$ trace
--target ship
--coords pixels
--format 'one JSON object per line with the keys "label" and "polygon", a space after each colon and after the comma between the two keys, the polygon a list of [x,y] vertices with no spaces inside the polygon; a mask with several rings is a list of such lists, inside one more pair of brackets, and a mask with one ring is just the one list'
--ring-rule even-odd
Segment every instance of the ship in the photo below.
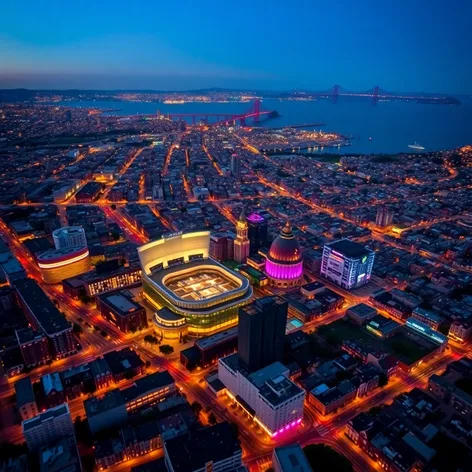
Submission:
{"label": "ship", "polygon": [[409,144],[408,147],[412,149],[419,150],[425,150],[425,147],[422,146],[416,142],[413,144]]}

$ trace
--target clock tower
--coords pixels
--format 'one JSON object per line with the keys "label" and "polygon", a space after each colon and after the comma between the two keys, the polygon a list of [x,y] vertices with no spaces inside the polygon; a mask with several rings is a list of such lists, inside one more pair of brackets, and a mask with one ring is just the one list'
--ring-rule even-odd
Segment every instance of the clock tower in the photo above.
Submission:
{"label": "clock tower", "polygon": [[241,264],[245,264],[248,256],[249,256],[250,248],[250,242],[248,238],[248,224],[243,208],[236,224],[236,230],[237,234],[236,238],[234,242],[234,257],[235,261]]}

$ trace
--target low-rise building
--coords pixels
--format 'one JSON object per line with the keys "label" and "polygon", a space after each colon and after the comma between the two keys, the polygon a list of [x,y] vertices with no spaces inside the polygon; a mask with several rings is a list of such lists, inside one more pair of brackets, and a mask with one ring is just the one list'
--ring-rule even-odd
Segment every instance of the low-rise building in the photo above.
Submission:
{"label": "low-rise building", "polygon": [[67,437],[63,437],[53,444],[49,444],[41,448],[38,453],[39,455],[39,472],[82,472],[82,467],[79,454],[74,436]]}
{"label": "low-rise building", "polygon": [[356,386],[348,380],[344,380],[334,387],[330,388],[327,384],[322,384],[312,390],[309,395],[308,400],[315,408],[318,411],[324,416],[336,411],[339,408],[351,402],[356,398],[357,392]]}
{"label": "low-rise building", "polygon": [[312,469],[303,451],[302,447],[298,444],[292,444],[294,445],[283,446],[274,448],[272,456],[272,467],[275,472],[312,472]]}
{"label": "low-rise building", "polygon": [[193,347],[181,351],[180,356],[180,361],[187,369],[191,370],[198,366],[206,367],[217,362],[219,358],[226,356],[232,353],[237,349],[238,337],[238,327],[233,327],[219,333],[201,338],[196,341]]}
{"label": "low-rise building", "polygon": [[412,317],[420,321],[435,330],[438,330],[440,326],[445,322],[444,318],[432,311],[417,307],[412,311]]}
{"label": "low-rise building", "polygon": [[221,423],[194,431],[186,435],[164,441],[165,461],[168,472],[199,472],[204,471],[227,472],[231,472],[236,470],[242,466],[242,450],[235,430],[228,422]]}
{"label": "low-rise building", "polygon": [[147,327],[147,317],[145,308],[136,302],[135,302],[131,293],[126,290],[121,292],[108,292],[97,297],[97,304],[103,317],[116,326],[122,331],[126,333],[144,329]]}
{"label": "low-rise building", "polygon": [[106,364],[109,368],[115,381],[116,382],[142,374],[145,370],[145,364],[137,352],[130,348],[125,348],[117,351],[112,351],[103,355],[103,358]]}
{"label": "low-rise building", "polygon": [[366,325],[366,329],[371,333],[381,338],[388,338],[399,332],[403,326],[401,324],[389,318],[385,317],[381,315],[375,315]]}
{"label": "low-rise building", "polygon": [[51,408],[64,403],[66,399],[64,389],[61,380],[61,378],[58,372],[55,372],[46,374],[41,377],[41,383],[43,395],[43,401],[47,408]]}
{"label": "low-rise building", "polygon": [[472,396],[461,388],[446,374],[441,375],[433,374],[428,381],[428,389],[437,399],[446,404],[450,405],[465,417],[472,418]]}
{"label": "low-rise building", "polygon": [[458,342],[465,343],[469,340],[472,334],[472,324],[464,321],[454,321],[451,325],[449,330],[448,337]]}
{"label": "low-rise building", "polygon": [[31,381],[28,376],[24,378],[19,380],[15,384],[16,407],[22,420],[27,420],[32,418],[38,415],[38,408],[34,392],[32,386]]}
{"label": "low-rise building", "polygon": [[364,325],[373,318],[377,315],[377,310],[371,306],[361,303],[360,304],[350,307],[346,312],[347,317],[354,321],[354,322],[360,326]]}
{"label": "low-rise building", "polygon": [[116,389],[109,392],[100,398],[93,397],[84,401],[84,406],[91,431],[95,433],[101,430],[109,428],[113,426],[123,424],[129,415],[141,409],[153,406],[176,394],[177,390],[175,385],[175,381],[168,371],[161,371],[139,379],[131,386],[122,390]]}

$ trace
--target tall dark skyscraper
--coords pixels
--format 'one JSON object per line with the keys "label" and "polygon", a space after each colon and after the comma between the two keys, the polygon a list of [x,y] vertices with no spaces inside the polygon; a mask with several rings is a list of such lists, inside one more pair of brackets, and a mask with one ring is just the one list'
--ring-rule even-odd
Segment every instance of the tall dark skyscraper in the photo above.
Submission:
{"label": "tall dark skyscraper", "polygon": [[252,213],[247,217],[248,225],[248,235],[250,242],[250,252],[253,253],[258,251],[258,249],[267,245],[267,236],[268,228],[267,221],[263,217],[256,213]]}
{"label": "tall dark skyscraper", "polygon": [[264,367],[276,361],[282,361],[288,306],[287,302],[279,297],[264,297],[245,307],[239,310],[238,354],[241,360],[246,366],[250,373]]}

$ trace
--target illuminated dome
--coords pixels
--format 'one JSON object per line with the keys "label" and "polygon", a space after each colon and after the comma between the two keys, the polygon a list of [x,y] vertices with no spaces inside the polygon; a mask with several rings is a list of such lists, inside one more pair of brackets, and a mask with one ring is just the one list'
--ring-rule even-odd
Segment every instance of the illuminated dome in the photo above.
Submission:
{"label": "illuminated dome", "polygon": [[299,244],[292,232],[291,225],[287,222],[280,234],[273,242],[271,246],[266,260],[265,271],[270,281],[271,285],[281,287],[291,287],[297,285],[301,279],[303,271],[303,260]]}
{"label": "illuminated dome", "polygon": [[269,250],[268,259],[280,263],[294,263],[302,261],[300,246],[292,232],[290,224],[287,222],[278,237],[273,242]]}

